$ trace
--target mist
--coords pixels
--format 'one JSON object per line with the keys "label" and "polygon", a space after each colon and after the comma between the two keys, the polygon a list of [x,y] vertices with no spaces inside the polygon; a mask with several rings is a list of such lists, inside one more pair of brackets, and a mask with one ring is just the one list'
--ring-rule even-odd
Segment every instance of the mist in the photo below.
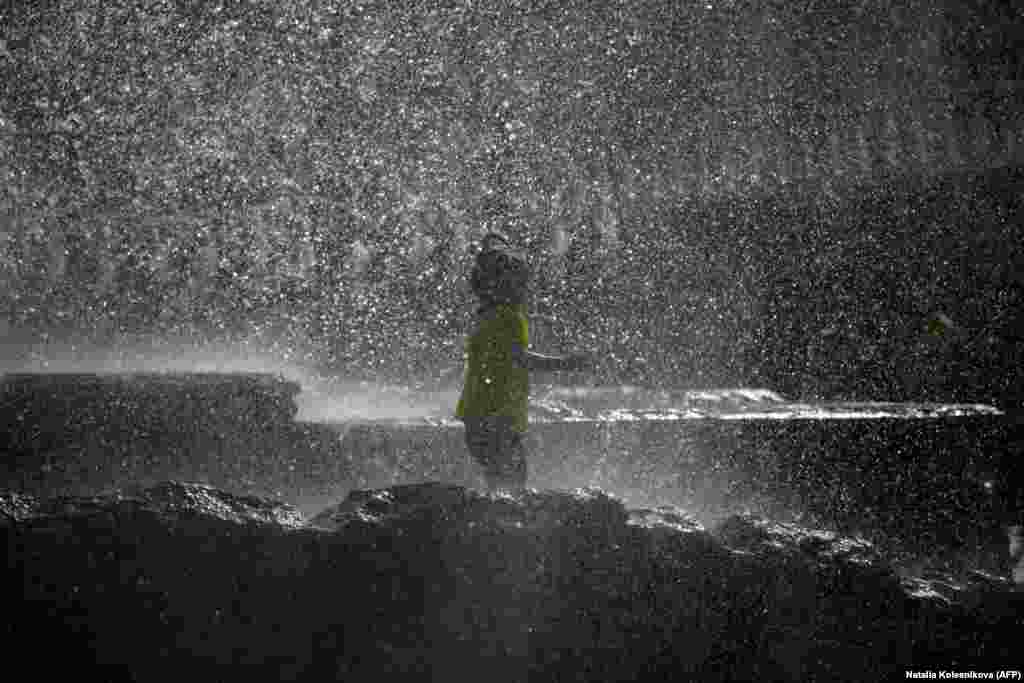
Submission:
{"label": "mist", "polygon": [[301,349],[252,337],[233,340],[206,340],[149,336],[145,338],[137,337],[106,345],[83,342],[38,340],[34,344],[4,345],[4,357],[0,362],[0,374],[78,374],[197,373],[274,375],[299,385],[302,389],[295,399],[297,410],[295,421],[331,423],[409,420],[451,413],[458,389],[432,387],[433,391],[416,391],[416,387],[324,373]]}

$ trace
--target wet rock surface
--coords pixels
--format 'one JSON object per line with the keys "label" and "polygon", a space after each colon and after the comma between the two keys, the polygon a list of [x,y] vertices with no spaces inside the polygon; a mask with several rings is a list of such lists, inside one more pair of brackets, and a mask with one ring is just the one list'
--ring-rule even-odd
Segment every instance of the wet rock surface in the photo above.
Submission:
{"label": "wet rock surface", "polygon": [[968,584],[935,578],[901,579],[866,541],[748,516],[730,517],[710,532],[676,507],[630,510],[598,489],[491,496],[449,484],[419,484],[356,492],[307,521],[286,504],[194,484],[168,482],[130,495],[41,499],[17,492],[0,496],[0,521],[7,558],[5,639],[14,652],[45,641],[58,656],[35,661],[34,674],[74,664],[113,680],[237,680],[244,676],[260,680],[669,680],[872,681],[901,677],[904,669],[1012,668],[1011,642],[1021,626],[1022,603],[1000,578]]}
{"label": "wet rock surface", "polygon": [[[1024,480],[1021,475],[1022,420],[978,405],[792,402],[766,390],[657,392],[630,386],[593,388],[551,386],[535,392],[530,434],[530,484],[539,488],[560,490],[595,485],[637,505],[676,504],[715,517],[758,504],[771,515],[811,514],[814,525],[859,533],[880,532],[873,540],[919,540],[927,553],[937,545],[981,544],[1007,524],[1018,523]],[[354,490],[438,480],[474,488],[480,477],[465,449],[460,424],[427,420],[323,423],[294,421],[300,385],[271,374],[169,372],[106,374],[10,374],[0,377],[0,488],[38,495],[84,495],[171,480],[200,481],[235,493],[275,496],[294,502],[307,513]],[[456,396],[440,403],[450,408]]]}
{"label": "wet rock surface", "polygon": [[268,373],[154,372],[150,373],[29,373],[0,375],[0,475],[4,487],[34,493],[90,493],[124,483],[152,483],[164,479],[201,479],[219,471],[234,482],[252,478],[254,461],[279,459],[281,435],[296,414],[295,396],[301,391],[300,385]]}
{"label": "wet rock surface", "polygon": [[76,425],[113,422],[117,417],[137,422],[142,418],[182,421],[186,417],[203,417],[209,420],[214,415],[224,421],[246,422],[261,418],[267,420],[292,420],[297,409],[293,399],[301,390],[300,385],[273,374],[255,373],[169,372],[136,372],[126,373],[10,373],[0,376],[3,395],[3,419],[21,423],[48,418],[55,425],[64,420]]}

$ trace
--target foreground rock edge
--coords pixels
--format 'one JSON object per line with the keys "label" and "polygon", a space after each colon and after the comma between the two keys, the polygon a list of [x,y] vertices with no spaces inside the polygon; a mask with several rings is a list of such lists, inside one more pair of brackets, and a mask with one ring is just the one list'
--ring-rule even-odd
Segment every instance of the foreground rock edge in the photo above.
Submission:
{"label": "foreground rock edge", "polygon": [[[61,553],[36,540],[65,524],[75,527],[75,544],[90,557],[117,537],[123,553],[125,543],[160,543],[152,533],[142,541],[131,528],[140,518],[187,539],[185,549],[229,545],[246,558],[259,547],[263,571],[284,575],[283,587],[308,575],[330,576],[310,570],[317,556],[330,555],[339,543],[350,551],[327,566],[337,577],[350,573],[372,577],[351,587],[376,589],[382,576],[394,586],[420,577],[448,587],[448,600],[421,596],[410,617],[423,622],[444,613],[442,624],[461,618],[437,653],[476,643],[465,651],[528,661],[531,672],[585,665],[597,676],[612,675],[623,659],[605,661],[593,653],[611,647],[627,652],[659,632],[664,642],[654,650],[672,654],[658,671],[687,671],[706,679],[768,674],[786,681],[834,674],[870,652],[891,651],[887,663],[909,665],[944,656],[971,660],[1009,658],[1009,648],[1000,644],[998,629],[1019,624],[1019,600],[997,576],[966,585],[940,579],[900,579],[867,541],[750,516],[732,516],[710,533],[682,510],[671,508],[631,510],[599,490],[527,492],[518,496],[486,495],[448,484],[419,484],[353,492],[345,501],[306,521],[289,505],[252,496],[239,496],[204,485],[168,482],[132,494],[43,500],[20,494],[0,494],[0,511],[14,570],[41,569],[57,581],[86,581],[82,574],[66,576],[50,565]],[[197,627],[205,608],[178,600],[165,603],[165,610],[189,614],[181,626]],[[395,660],[400,633],[372,640]],[[884,664],[857,672],[861,681],[885,676]],[[420,652],[416,661],[435,672],[446,665]],[[351,634],[351,623],[329,619],[322,627]],[[245,591],[232,602],[258,602],[266,598]],[[244,576],[253,568],[242,561],[228,573]],[[369,602],[392,603],[395,597],[363,596]],[[282,534],[300,541],[265,545]],[[588,619],[565,619],[568,606]],[[595,635],[586,622],[603,624],[603,635]],[[355,611],[387,621],[377,609]],[[390,615],[400,621],[410,618],[403,609]],[[216,653],[217,638],[210,634],[207,647]],[[47,593],[50,603],[70,602]],[[263,609],[247,603],[240,612]],[[220,553],[230,566],[234,555]],[[226,666],[242,665],[228,656]]]}

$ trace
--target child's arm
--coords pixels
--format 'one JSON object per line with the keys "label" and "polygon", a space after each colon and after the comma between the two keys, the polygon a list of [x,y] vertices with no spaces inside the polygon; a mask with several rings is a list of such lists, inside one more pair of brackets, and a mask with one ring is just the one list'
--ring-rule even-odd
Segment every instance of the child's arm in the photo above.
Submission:
{"label": "child's arm", "polygon": [[513,343],[512,348],[513,362],[519,367],[531,371],[547,372],[568,371],[584,371],[593,365],[587,357],[582,355],[552,356],[540,354],[526,349],[519,343]]}

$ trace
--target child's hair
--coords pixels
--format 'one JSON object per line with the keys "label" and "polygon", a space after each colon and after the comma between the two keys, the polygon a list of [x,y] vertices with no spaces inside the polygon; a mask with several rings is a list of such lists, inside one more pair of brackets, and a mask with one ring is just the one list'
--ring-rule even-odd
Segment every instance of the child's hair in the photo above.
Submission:
{"label": "child's hair", "polygon": [[524,304],[528,289],[530,273],[525,256],[512,248],[510,241],[502,232],[490,231],[481,239],[481,248],[477,255],[470,280],[473,291],[483,302],[494,303]]}

